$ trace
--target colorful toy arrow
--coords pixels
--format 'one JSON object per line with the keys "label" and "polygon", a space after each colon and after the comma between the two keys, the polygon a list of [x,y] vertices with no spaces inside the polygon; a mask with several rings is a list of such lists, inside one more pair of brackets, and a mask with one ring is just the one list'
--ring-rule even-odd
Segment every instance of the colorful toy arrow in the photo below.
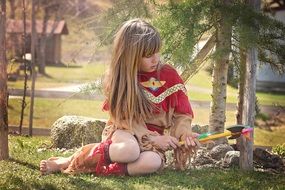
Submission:
{"label": "colorful toy arrow", "polygon": [[[251,140],[250,138],[250,134],[253,130],[254,129],[248,126],[240,125],[235,125],[228,128],[226,129],[228,130],[222,133],[205,133],[201,134],[196,137],[199,141],[200,142],[205,142],[207,141],[216,139],[224,137],[230,136],[229,139],[235,139],[243,135],[249,140]],[[182,141],[179,143],[182,145],[186,142]]]}

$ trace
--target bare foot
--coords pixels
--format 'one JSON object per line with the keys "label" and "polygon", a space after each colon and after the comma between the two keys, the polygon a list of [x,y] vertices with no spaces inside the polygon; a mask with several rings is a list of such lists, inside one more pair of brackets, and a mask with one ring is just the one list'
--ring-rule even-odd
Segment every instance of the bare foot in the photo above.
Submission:
{"label": "bare foot", "polygon": [[40,169],[41,175],[47,175],[49,174],[58,172],[67,168],[70,162],[70,158],[58,157],[52,157],[47,160],[42,160],[40,163]]}

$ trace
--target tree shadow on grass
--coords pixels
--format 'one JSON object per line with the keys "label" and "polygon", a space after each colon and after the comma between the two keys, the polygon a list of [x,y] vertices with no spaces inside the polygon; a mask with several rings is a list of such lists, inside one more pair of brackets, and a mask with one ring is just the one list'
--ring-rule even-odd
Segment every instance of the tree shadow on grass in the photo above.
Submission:
{"label": "tree shadow on grass", "polygon": [[[23,189],[27,190],[31,189],[44,190],[52,190],[65,189],[67,184],[70,190],[71,189],[102,189],[111,190],[111,188],[107,188],[98,183],[95,183],[89,182],[79,178],[68,178],[67,176],[66,182],[60,183],[55,183],[54,180],[45,180],[45,181],[34,179],[28,181],[18,176],[12,175],[11,175],[9,179],[9,184],[5,184],[16,189]],[[55,182],[56,180],[56,176],[52,176],[55,178]],[[8,188],[6,189],[11,189],[9,188]]]}
{"label": "tree shadow on grass", "polygon": [[[99,181],[93,180],[95,181],[89,181],[85,179],[81,178],[83,177],[79,175],[80,176],[67,176],[68,180],[70,184],[70,185],[75,186],[75,189],[98,189],[111,190],[114,188],[108,187],[107,187]],[[87,175],[89,174],[85,174],[83,175]]]}
{"label": "tree shadow on grass", "polygon": [[9,161],[14,162],[18,164],[29,168],[34,170],[38,170],[39,168],[39,167],[35,165],[28,162],[23,161],[13,158],[9,158]]}
{"label": "tree shadow on grass", "polygon": [[52,190],[59,189],[54,185],[49,183],[45,183],[41,184],[36,181],[27,181],[24,179],[14,174],[10,174],[9,178],[9,182],[7,183],[5,183],[5,187],[4,188],[0,186],[0,189],[26,189],[24,190],[32,189],[36,189],[40,190],[47,189]]}
{"label": "tree shadow on grass", "polygon": [[144,180],[145,184],[150,184],[150,186],[159,187],[162,189],[225,189],[229,190],[250,189],[277,189],[281,187],[284,182],[285,177],[281,175],[277,175],[273,178],[271,174],[262,172],[252,171],[243,171],[239,169],[232,169],[226,170],[211,168],[206,169],[194,169],[183,171],[173,171],[167,170],[160,175],[149,178],[149,180]]}
{"label": "tree shadow on grass", "polygon": [[[90,180],[89,176],[87,176],[91,174],[85,174],[73,176],[65,174],[59,173],[43,176],[40,175],[38,166],[36,166],[27,162],[12,158],[10,158],[9,161],[10,162],[21,165],[21,167],[26,167],[34,171],[26,173],[21,171],[19,172],[9,172],[5,178],[9,180],[4,184],[4,189],[11,189],[11,187],[15,189],[23,189],[27,190],[31,189],[44,190],[49,190],[64,189],[68,186],[68,189],[103,189],[110,190],[114,189],[106,186],[108,185],[101,184],[101,180],[99,181],[94,180]],[[3,189],[0,183],[0,189]],[[86,178],[88,179],[83,179]]]}

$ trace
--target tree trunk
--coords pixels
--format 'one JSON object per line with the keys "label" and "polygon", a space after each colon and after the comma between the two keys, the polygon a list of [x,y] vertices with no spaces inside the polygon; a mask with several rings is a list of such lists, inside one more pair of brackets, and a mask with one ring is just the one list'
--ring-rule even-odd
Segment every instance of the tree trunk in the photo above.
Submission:
{"label": "tree trunk", "polygon": [[0,160],[7,159],[9,158],[8,139],[8,114],[7,107],[8,103],[7,96],[8,98],[7,83],[7,70],[6,49],[6,42],[5,38],[6,32],[6,0],[1,0],[0,19]]}
{"label": "tree trunk", "polygon": [[22,128],[24,117],[24,113],[26,106],[26,102],[27,84],[28,77],[27,73],[28,63],[26,59],[26,43],[27,39],[26,30],[26,5],[25,0],[22,0],[23,12],[23,28],[24,26],[23,35],[23,52],[24,70],[24,85],[22,101],[21,111],[20,120],[19,129],[19,133],[22,134]]}
{"label": "tree trunk", "polygon": [[39,73],[44,75],[46,74],[45,70],[46,62],[46,51],[47,37],[47,28],[48,20],[50,16],[49,17],[49,12],[50,12],[48,7],[45,7],[44,11],[44,15],[43,24],[42,34],[40,38],[39,51],[40,51],[39,56],[38,69]]}
{"label": "tree trunk", "polygon": [[[220,53],[215,60],[212,77],[212,98],[210,112],[210,117],[209,121],[210,127],[210,132],[224,132],[224,126],[226,119],[225,113],[226,109],[226,99],[227,79],[227,75],[228,69],[229,59],[231,44],[231,36],[232,28],[230,24],[223,17],[220,20],[219,25],[216,29],[216,51]],[[215,142],[218,144],[223,143],[228,141],[224,137],[223,139],[219,139]]]}
{"label": "tree trunk", "polygon": [[[248,125],[246,126],[254,127],[255,113],[255,103],[256,97],[255,99],[256,85],[256,70],[257,54],[256,49],[253,48],[247,51],[247,53],[246,74],[244,100],[243,121],[243,125]],[[250,139],[246,139],[245,137],[241,136],[238,141],[240,150],[240,157],[239,164],[241,169],[248,170],[252,170],[253,168],[253,131],[250,136]]]}
{"label": "tree trunk", "polygon": [[15,10],[16,12],[15,0],[9,0],[10,7],[10,11],[9,18],[11,19],[15,19]]}
{"label": "tree trunk", "polygon": [[239,78],[238,95],[237,111],[236,118],[236,123],[242,125],[243,117],[244,99],[245,83],[246,65],[246,55],[244,51],[245,50],[240,49],[240,65]]}
{"label": "tree trunk", "polygon": [[[258,60],[257,56],[257,52],[255,48],[252,48],[247,50],[246,61],[246,65],[245,86],[244,101],[243,120],[242,124],[249,126],[253,128],[254,126],[255,115],[256,89],[256,65]],[[241,136],[238,140],[238,145],[240,149],[240,154],[239,165],[241,169],[246,170],[253,170],[253,131],[250,135],[250,139],[246,139],[245,137]],[[256,10],[260,10],[260,0],[249,0],[246,2]]]}
{"label": "tree trunk", "polygon": [[32,56],[31,63],[32,71],[32,75],[31,96],[30,108],[29,125],[29,136],[32,136],[33,123],[34,107],[34,100],[35,88],[36,72],[35,68],[36,58],[36,51],[37,43],[36,45],[37,39],[36,25],[35,10],[35,6],[36,0],[33,0],[32,3],[32,19],[31,17],[32,23],[31,42],[31,52]]}
{"label": "tree trunk", "polygon": [[[11,45],[11,48],[13,58],[16,58],[14,57],[22,54],[22,53],[21,49],[17,47],[19,47],[19,39],[16,34],[10,34],[10,36],[12,43],[10,41]],[[15,13],[18,7],[17,6],[16,7],[15,0],[9,0],[10,11],[9,18],[10,19],[15,19]],[[11,59],[12,57],[8,57],[8,59]]]}

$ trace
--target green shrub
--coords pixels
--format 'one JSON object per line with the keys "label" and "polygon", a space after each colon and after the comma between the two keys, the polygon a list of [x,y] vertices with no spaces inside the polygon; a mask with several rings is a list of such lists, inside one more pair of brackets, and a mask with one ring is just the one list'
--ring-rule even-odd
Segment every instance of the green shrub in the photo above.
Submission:
{"label": "green shrub", "polygon": [[272,148],[272,152],[282,157],[283,158],[285,158],[285,143],[281,144],[279,144],[275,146]]}

